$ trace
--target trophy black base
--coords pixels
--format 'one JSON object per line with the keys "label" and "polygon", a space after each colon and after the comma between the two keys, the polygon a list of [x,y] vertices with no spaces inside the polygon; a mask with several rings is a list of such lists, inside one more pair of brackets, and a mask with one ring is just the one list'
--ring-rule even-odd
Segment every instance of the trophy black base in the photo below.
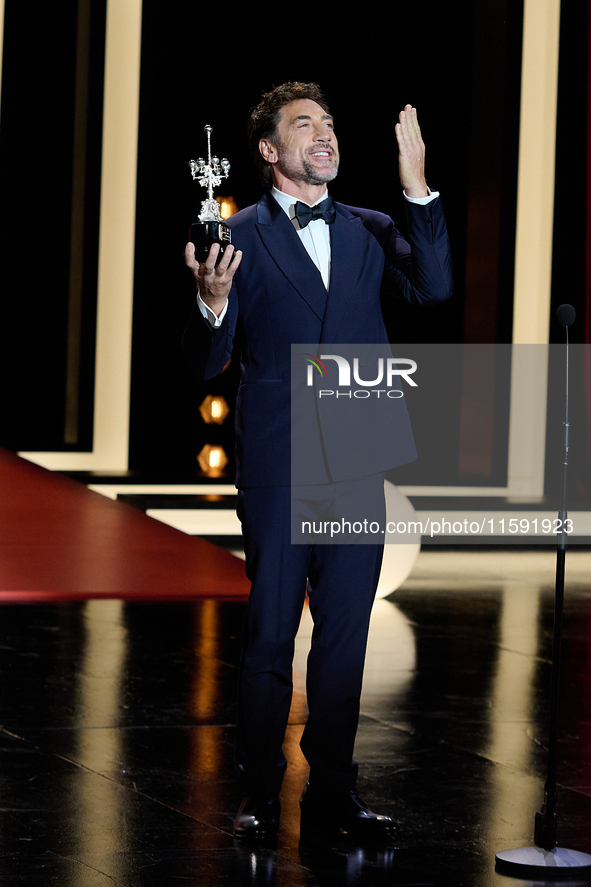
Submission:
{"label": "trophy black base", "polygon": [[220,243],[220,250],[216,262],[216,266],[223,256],[225,249],[231,242],[231,229],[221,221],[206,221],[195,223],[191,225],[189,233],[189,240],[195,244],[195,254],[197,261],[201,263],[205,262],[208,256],[210,248],[213,243]]}

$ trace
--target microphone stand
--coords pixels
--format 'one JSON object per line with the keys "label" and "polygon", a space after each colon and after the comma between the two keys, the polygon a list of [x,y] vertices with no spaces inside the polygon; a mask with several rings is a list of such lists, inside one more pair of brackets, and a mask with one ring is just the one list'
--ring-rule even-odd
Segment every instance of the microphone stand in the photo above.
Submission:
{"label": "microphone stand", "polygon": [[568,327],[572,325],[576,316],[574,308],[569,305],[561,305],[556,312],[559,321],[566,329],[566,374],[564,444],[558,517],[560,530],[557,546],[552,664],[551,681],[547,778],[545,785],[542,810],[535,815],[534,839],[535,846],[503,851],[496,854],[496,870],[501,873],[521,877],[533,876],[543,878],[545,872],[549,880],[556,879],[558,871],[566,877],[575,877],[591,874],[591,854],[556,847],[556,825],[558,738],[558,719],[564,590],[565,562],[567,542],[566,523],[567,518],[566,499],[569,444],[569,348]]}

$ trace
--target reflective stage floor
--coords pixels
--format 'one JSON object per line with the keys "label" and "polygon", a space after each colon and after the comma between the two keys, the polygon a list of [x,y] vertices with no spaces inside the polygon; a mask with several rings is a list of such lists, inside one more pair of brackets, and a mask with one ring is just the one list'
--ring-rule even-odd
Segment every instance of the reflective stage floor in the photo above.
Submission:
{"label": "reflective stage floor", "polygon": [[[320,885],[454,885],[464,887],[526,883],[495,873],[495,852],[532,844],[535,812],[541,807],[545,774],[555,555],[551,552],[444,552],[422,551],[412,576],[392,598],[376,602],[369,646],[356,757],[360,765],[359,792],[375,810],[393,815],[401,824],[401,835],[390,847],[365,849],[334,843],[299,844],[298,799],[307,775],[298,744],[306,714],[303,672],[311,625],[304,611],[295,661],[295,693],[285,747],[290,764],[282,795],[282,821],[277,848],[254,849],[233,839],[230,826],[241,795],[232,767],[234,695],[244,603],[225,600],[144,601],[92,600],[47,604],[6,604],[0,608],[0,884],[71,886],[267,885],[309,887]],[[559,758],[559,845],[591,853],[591,553],[568,552]]]}

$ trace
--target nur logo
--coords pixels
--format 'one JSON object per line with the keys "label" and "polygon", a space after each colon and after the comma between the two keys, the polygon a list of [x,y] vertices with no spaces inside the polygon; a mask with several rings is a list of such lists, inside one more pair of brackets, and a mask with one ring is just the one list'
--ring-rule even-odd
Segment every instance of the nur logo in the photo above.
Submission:
{"label": "nur logo", "polygon": [[[322,379],[329,376],[325,361],[335,361],[337,368],[338,388],[352,389],[351,375],[355,384],[364,387],[360,389],[344,391],[321,389],[318,393],[319,398],[330,396],[343,397],[368,398],[374,395],[379,398],[383,393],[389,398],[400,398],[404,396],[399,388],[393,389],[395,383],[399,384],[404,380],[410,387],[417,387],[417,383],[410,377],[417,369],[417,362],[407,358],[378,358],[375,370],[375,378],[361,379],[360,358],[353,358],[352,363],[342,355],[334,354],[323,354],[319,356],[308,353],[303,353],[307,365],[307,387],[314,386],[314,370],[318,372]],[[376,387],[385,383],[386,388]],[[369,369],[365,366],[364,373]]]}
{"label": "nur logo", "polygon": [[328,371],[325,365],[321,359],[315,355],[306,353],[303,353],[305,359],[308,364],[307,371],[307,386],[313,386],[313,378],[314,368],[318,371],[321,377],[325,377],[328,376]]}

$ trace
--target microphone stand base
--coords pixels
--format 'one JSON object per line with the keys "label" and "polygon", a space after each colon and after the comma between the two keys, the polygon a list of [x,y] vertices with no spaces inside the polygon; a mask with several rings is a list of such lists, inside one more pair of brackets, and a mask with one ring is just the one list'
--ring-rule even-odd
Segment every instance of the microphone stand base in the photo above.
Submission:
{"label": "microphone stand base", "polygon": [[591,874],[591,855],[583,852],[557,847],[549,851],[536,846],[532,846],[502,851],[496,854],[496,872],[523,878],[530,875],[540,879],[555,880],[565,879],[572,877]]}

